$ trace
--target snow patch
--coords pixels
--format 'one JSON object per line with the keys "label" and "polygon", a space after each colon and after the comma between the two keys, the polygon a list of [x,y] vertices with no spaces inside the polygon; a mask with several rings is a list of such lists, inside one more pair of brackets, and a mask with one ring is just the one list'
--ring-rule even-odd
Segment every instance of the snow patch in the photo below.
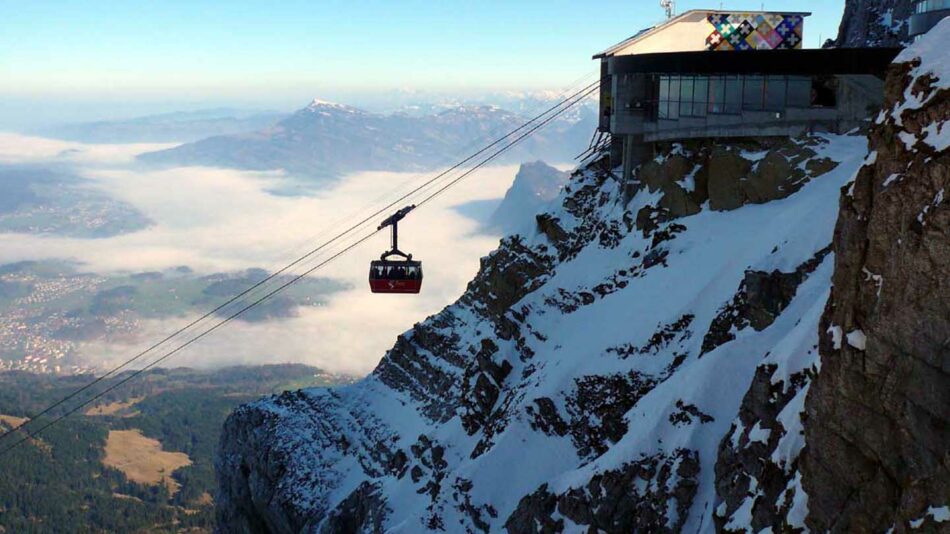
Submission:
{"label": "snow patch", "polygon": [[754,152],[744,150],[739,153],[741,157],[752,162],[758,162],[763,159],[768,155],[770,151],[766,150],[758,152]]}
{"label": "snow patch", "polygon": [[799,455],[805,444],[803,423],[801,418],[807,393],[810,388],[809,383],[791,399],[775,419],[781,424],[785,431],[772,454],[771,461],[775,464],[781,466],[788,472]]}
{"label": "snow patch", "polygon": [[906,63],[919,59],[921,63],[920,67],[915,68],[913,74],[915,78],[929,73],[941,82],[940,87],[950,87],[950,49],[947,45],[950,40],[950,19],[945,18],[927,33],[910,46],[903,50],[895,59],[894,63]]}
{"label": "snow patch", "polygon": [[760,423],[756,422],[752,429],[749,432],[748,438],[750,442],[757,442],[767,444],[769,438],[771,434],[771,430],[760,427]]}
{"label": "snow patch", "polygon": [[753,493],[746,497],[738,509],[734,512],[729,521],[725,526],[726,531],[751,531],[752,514],[753,508],[757,495]]}
{"label": "snow patch", "polygon": [[946,505],[938,508],[934,507],[929,507],[928,514],[937,522],[945,522],[950,521],[950,506]]}
{"label": "snow patch", "polygon": [[[910,46],[905,49],[895,58],[894,63],[909,63],[919,60],[919,65],[911,69],[910,75],[915,79],[925,76],[931,76],[936,79],[934,83],[934,89],[940,89],[950,87],[950,46],[946,46],[950,39],[950,18],[945,18],[929,31]],[[910,82],[904,94],[904,101],[891,111],[891,115],[898,126],[902,125],[902,115],[905,110],[918,109],[926,105],[929,101],[938,91],[933,91],[924,97],[913,92],[914,83]]]}
{"label": "snow patch", "polygon": [[876,274],[872,272],[866,267],[862,267],[862,271],[865,276],[865,281],[873,281],[876,285],[877,289],[876,291],[876,295],[879,299],[883,284],[883,279],[882,275]]}
{"label": "snow patch", "polygon": [[903,176],[897,173],[893,173],[886,178],[882,185],[882,187],[886,188],[897,181],[899,181]]}
{"label": "snow patch", "polygon": [[797,472],[795,478],[789,483],[789,490],[794,491],[793,503],[788,513],[787,517],[788,525],[794,528],[806,529],[805,520],[808,514],[808,497],[803,488],[802,483],[802,476],[800,472]]}
{"label": "snow patch", "polygon": [[899,139],[903,142],[905,146],[908,151],[914,151],[914,147],[917,142],[917,138],[913,133],[902,131],[898,133]]}
{"label": "snow patch", "polygon": [[857,329],[848,333],[846,337],[849,345],[856,349],[863,351],[866,349],[866,336],[862,330]]}
{"label": "snow patch", "polygon": [[827,329],[827,333],[831,334],[832,338],[833,348],[836,350],[840,350],[842,347],[843,331],[841,327],[836,325],[832,325]]}
{"label": "snow patch", "polygon": [[923,141],[932,147],[937,151],[942,151],[950,147],[950,128],[946,127],[948,121],[942,122],[933,122],[929,124],[922,130],[924,134]]}
{"label": "snow patch", "polygon": [[683,178],[677,182],[685,191],[690,192],[694,192],[696,187],[695,180],[696,175],[702,167],[701,165],[696,165],[690,173]]}

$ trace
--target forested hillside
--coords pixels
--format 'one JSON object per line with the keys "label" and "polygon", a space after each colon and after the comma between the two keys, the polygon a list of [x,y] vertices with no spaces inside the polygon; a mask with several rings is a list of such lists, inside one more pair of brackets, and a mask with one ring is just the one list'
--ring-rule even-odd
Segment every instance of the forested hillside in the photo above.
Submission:
{"label": "forested hillside", "polygon": [[[333,376],[300,364],[258,367],[239,367],[213,371],[179,369],[151,371],[76,415],[63,420],[37,438],[3,456],[0,483],[0,532],[127,532],[145,530],[155,532],[210,531],[213,524],[213,497],[215,484],[212,459],[224,418],[234,407],[266,393],[313,385],[331,385],[348,381],[347,377]],[[0,429],[6,430],[93,379],[85,375],[60,377],[20,372],[0,373]],[[179,457],[189,464],[170,472],[161,470],[169,458]],[[138,439],[126,442],[117,438],[142,435]],[[109,454],[124,459],[118,463],[112,462]],[[131,479],[148,480],[152,476],[153,483],[136,482]],[[159,447],[153,450],[147,446],[157,441]]]}

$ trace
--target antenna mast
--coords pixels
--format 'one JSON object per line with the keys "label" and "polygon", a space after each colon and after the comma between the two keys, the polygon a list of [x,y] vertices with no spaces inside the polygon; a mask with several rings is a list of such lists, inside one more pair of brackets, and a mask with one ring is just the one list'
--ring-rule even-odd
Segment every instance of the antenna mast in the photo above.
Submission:
{"label": "antenna mast", "polygon": [[660,0],[660,5],[665,11],[667,19],[673,18],[675,11],[675,0]]}

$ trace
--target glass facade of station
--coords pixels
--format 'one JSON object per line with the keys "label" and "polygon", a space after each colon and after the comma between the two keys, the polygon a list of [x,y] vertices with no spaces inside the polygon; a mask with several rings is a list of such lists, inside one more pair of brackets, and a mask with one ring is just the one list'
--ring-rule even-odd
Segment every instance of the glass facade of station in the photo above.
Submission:
{"label": "glass facade of station", "polygon": [[916,39],[931,29],[944,18],[950,15],[950,0],[918,0],[914,6],[914,11],[908,22],[908,35]]}
{"label": "glass facade of station", "polygon": [[652,79],[652,96],[644,105],[648,120],[675,120],[684,117],[705,117],[709,115],[737,115],[747,111],[762,111],[781,112],[789,108],[832,107],[836,105],[835,81],[833,77],[738,75],[711,76],[703,75],[654,75]]}
{"label": "glass facade of station", "polygon": [[950,9],[950,0],[923,0],[916,3],[914,12],[918,14],[941,10]]}

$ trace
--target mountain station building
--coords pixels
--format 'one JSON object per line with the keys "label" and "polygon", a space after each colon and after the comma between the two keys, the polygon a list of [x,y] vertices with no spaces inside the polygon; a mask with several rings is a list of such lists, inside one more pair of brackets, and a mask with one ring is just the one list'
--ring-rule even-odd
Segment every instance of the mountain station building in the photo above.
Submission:
{"label": "mountain station building", "polygon": [[887,67],[900,50],[890,48],[802,49],[806,12],[733,12],[714,10],[691,10],[642,31],[594,56],[601,62],[600,109],[599,130],[610,136],[612,166],[622,163],[625,182],[637,164],[653,156],[654,142],[699,138],[792,136],[815,131],[843,133],[860,126],[883,101],[883,81]]}

